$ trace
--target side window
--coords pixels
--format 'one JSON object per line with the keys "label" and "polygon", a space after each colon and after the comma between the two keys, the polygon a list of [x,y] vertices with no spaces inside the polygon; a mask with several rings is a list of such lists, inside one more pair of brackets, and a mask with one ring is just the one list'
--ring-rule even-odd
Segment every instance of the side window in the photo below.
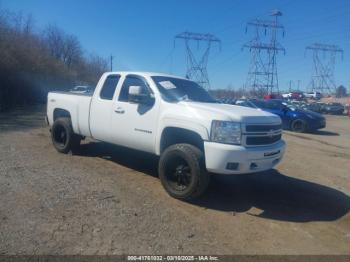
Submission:
{"label": "side window", "polygon": [[113,98],[114,93],[120,78],[120,75],[109,75],[106,79],[104,83],[100,92],[100,98],[103,99],[108,100],[112,100]]}
{"label": "side window", "polygon": [[125,79],[120,92],[119,98],[118,100],[123,102],[127,102],[129,101],[128,97],[129,91],[129,87],[132,86],[141,86],[142,92],[146,94],[150,92],[149,91],[148,87],[145,82],[145,81],[140,78],[133,76],[127,76]]}

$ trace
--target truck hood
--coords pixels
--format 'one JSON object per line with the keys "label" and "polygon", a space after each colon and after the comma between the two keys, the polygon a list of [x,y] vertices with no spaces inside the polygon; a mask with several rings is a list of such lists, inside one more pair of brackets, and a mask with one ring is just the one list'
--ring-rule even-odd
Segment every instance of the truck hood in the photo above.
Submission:
{"label": "truck hood", "polygon": [[193,102],[181,101],[180,104],[191,109],[196,111],[196,114],[200,114],[205,118],[213,120],[222,120],[240,122],[244,123],[265,124],[275,124],[281,123],[280,117],[271,113],[262,111],[263,110],[258,109],[240,106],[226,104],[214,103],[207,103]]}

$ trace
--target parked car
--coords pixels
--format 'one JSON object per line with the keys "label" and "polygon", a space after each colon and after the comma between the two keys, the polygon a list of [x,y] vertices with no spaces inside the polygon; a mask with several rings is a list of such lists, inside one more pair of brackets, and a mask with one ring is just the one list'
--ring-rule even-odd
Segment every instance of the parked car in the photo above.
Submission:
{"label": "parked car", "polygon": [[320,100],[322,98],[322,94],[319,92],[307,92],[303,94],[305,95],[304,96],[307,98],[316,100]]}
{"label": "parked car", "polygon": [[287,99],[301,100],[304,99],[304,95],[303,92],[296,91],[294,92],[293,92],[282,94],[282,98]]}
{"label": "parked car", "polygon": [[93,90],[93,87],[89,86],[76,86],[70,90],[70,92],[80,94],[88,93],[93,92],[94,88]]}
{"label": "parked car", "polygon": [[283,93],[282,96],[283,99],[290,99],[291,97],[291,93]]}
{"label": "parked car", "polygon": [[276,114],[280,117],[282,121],[283,129],[291,130],[295,132],[311,132],[320,129],[324,128],[326,125],[326,121],[324,117],[320,114],[314,112],[301,109],[297,108],[290,104],[285,103],[283,100],[249,100],[256,107],[268,112]]}
{"label": "parked car", "polygon": [[323,103],[309,103],[311,104],[307,104],[305,108],[305,110],[314,111],[312,112],[322,113],[323,108],[325,104]]}
{"label": "parked car", "polygon": [[271,93],[273,94],[264,95],[264,99],[268,100],[271,99],[279,99],[284,98],[279,94]]}
{"label": "parked car", "polygon": [[290,106],[296,108],[303,109],[305,110],[308,104],[304,101],[296,100],[291,100],[283,102]]}
{"label": "parked car", "polygon": [[322,113],[328,114],[341,115],[344,113],[345,108],[342,104],[338,103],[328,103],[324,105],[322,109]]}
{"label": "parked car", "polygon": [[81,139],[87,137],[150,153],[160,157],[158,171],[162,184],[169,195],[181,199],[190,199],[200,196],[208,186],[211,173],[226,174],[246,174],[271,169],[282,160],[285,149],[285,143],[282,139],[282,123],[280,118],[273,114],[255,109],[217,103],[209,93],[195,82],[182,78],[165,74],[138,72],[110,72],[102,75],[93,94],[76,94],[69,92],[49,92],[47,104],[47,120],[50,127],[52,143],[58,152],[65,153],[78,149]]}

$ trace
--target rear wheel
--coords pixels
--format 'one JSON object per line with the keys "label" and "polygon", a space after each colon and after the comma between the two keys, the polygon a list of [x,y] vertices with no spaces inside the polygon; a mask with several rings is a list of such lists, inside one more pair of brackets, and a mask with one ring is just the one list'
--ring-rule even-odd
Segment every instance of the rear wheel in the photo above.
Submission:
{"label": "rear wheel", "polygon": [[57,119],[56,119],[52,127],[51,132],[51,136],[53,144],[56,150],[61,153],[67,153],[71,151],[75,151],[78,148],[80,144],[81,138],[79,135],[74,134],[70,118],[59,118]]}
{"label": "rear wheel", "polygon": [[307,127],[306,123],[302,120],[301,119],[297,119],[293,121],[291,125],[291,130],[295,132],[301,133],[306,132]]}
{"label": "rear wheel", "polygon": [[161,156],[159,163],[159,176],[163,186],[170,196],[175,198],[187,200],[199,197],[206,189],[209,183],[209,175],[205,169],[204,158],[203,152],[194,146],[187,144],[176,144],[166,149]]}

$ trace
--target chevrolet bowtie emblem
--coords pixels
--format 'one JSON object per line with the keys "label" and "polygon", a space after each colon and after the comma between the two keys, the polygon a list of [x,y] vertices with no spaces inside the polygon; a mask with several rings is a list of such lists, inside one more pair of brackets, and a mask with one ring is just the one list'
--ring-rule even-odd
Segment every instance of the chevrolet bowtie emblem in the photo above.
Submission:
{"label": "chevrolet bowtie emblem", "polygon": [[271,139],[273,137],[274,133],[273,129],[272,131],[271,129],[268,133],[268,135]]}

